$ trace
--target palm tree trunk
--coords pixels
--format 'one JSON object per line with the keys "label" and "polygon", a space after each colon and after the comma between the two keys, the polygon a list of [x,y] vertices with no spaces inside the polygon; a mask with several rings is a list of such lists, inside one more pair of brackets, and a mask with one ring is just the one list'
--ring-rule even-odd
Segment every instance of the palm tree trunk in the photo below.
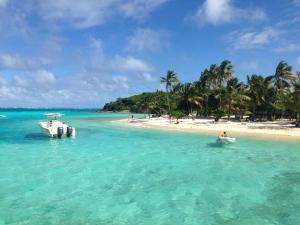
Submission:
{"label": "palm tree trunk", "polygon": [[168,88],[166,86],[166,95],[168,107],[168,113],[170,117],[171,108],[170,110],[171,106],[170,108],[169,94]]}
{"label": "palm tree trunk", "polygon": [[256,116],[256,108],[255,104],[253,104],[252,111],[253,116],[252,114],[253,118],[257,117]]}
{"label": "palm tree trunk", "polygon": [[187,111],[190,112],[188,100],[186,102],[187,107]]}
{"label": "palm tree trunk", "polygon": [[[232,103],[228,103],[228,120],[230,120],[231,112],[231,104]],[[231,100],[229,101],[231,102]]]}
{"label": "palm tree trunk", "polygon": [[166,89],[167,94],[166,92],[167,100],[168,108],[169,112],[168,112],[170,124],[171,122],[171,109],[169,95],[169,91],[167,86]]}

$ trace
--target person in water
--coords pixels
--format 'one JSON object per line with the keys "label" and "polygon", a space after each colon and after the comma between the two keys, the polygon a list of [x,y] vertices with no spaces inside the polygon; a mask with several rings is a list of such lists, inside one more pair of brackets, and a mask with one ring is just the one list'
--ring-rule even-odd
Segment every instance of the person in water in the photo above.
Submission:
{"label": "person in water", "polygon": [[219,135],[220,140],[221,139],[225,137],[228,137],[226,132],[224,131],[223,133],[222,131]]}

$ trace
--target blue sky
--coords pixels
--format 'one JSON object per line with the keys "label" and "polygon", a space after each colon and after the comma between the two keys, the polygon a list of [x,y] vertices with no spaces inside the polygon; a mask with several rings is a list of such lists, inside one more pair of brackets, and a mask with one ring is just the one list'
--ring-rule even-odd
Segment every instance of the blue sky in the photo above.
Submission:
{"label": "blue sky", "polygon": [[247,75],[253,73],[265,75],[273,74],[277,63],[281,60],[286,60],[295,70],[300,70],[300,0],[197,0],[87,0],[83,1],[57,0],[48,1],[40,0],[0,0],[0,107],[99,107],[108,101],[146,91],[153,91],[161,88],[159,81],[169,68],[174,70],[182,81],[197,80],[202,70],[225,59],[231,60],[235,67],[235,75],[244,81]]}

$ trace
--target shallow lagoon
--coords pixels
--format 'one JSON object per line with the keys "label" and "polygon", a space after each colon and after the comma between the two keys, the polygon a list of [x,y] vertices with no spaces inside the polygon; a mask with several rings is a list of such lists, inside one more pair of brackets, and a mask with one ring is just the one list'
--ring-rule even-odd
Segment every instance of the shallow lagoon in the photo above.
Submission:
{"label": "shallow lagoon", "polygon": [[300,144],[285,142],[256,140],[239,138],[237,144],[225,146],[216,145],[214,136],[161,131],[145,128],[134,128],[122,127],[110,122],[117,118],[126,118],[128,115],[116,114],[99,114],[81,111],[63,111],[66,115],[65,120],[77,128],[77,137],[73,139],[49,139],[41,134],[37,122],[42,119],[44,111],[1,111],[0,114],[8,117],[0,119],[0,224],[106,224],[120,225],[125,224],[173,225],[180,224],[214,225],[219,224],[238,225],[266,224],[300,225]]}

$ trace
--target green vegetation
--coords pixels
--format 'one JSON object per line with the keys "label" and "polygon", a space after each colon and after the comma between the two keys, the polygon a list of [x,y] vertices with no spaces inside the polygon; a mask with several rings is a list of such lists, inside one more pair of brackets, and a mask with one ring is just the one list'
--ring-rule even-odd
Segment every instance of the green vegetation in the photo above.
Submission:
{"label": "green vegetation", "polygon": [[103,111],[117,111],[128,110],[135,113],[143,113],[160,115],[167,114],[177,118],[187,115],[195,115],[199,117],[203,117],[214,116],[216,120],[226,115],[230,118],[233,114],[237,120],[248,114],[252,119],[261,120],[274,120],[280,118],[300,119],[300,71],[296,74],[292,74],[292,67],[283,61],[279,63],[273,75],[266,77],[255,74],[247,76],[247,84],[240,81],[235,77],[232,62],[225,60],[219,65],[213,64],[209,68],[204,70],[197,81],[186,83],[181,83],[174,71],[167,71],[166,76],[161,78],[161,83],[165,85],[165,92],[161,91],[157,91],[152,93],[146,93],[126,98],[120,98],[114,102],[108,103],[104,106]]}

